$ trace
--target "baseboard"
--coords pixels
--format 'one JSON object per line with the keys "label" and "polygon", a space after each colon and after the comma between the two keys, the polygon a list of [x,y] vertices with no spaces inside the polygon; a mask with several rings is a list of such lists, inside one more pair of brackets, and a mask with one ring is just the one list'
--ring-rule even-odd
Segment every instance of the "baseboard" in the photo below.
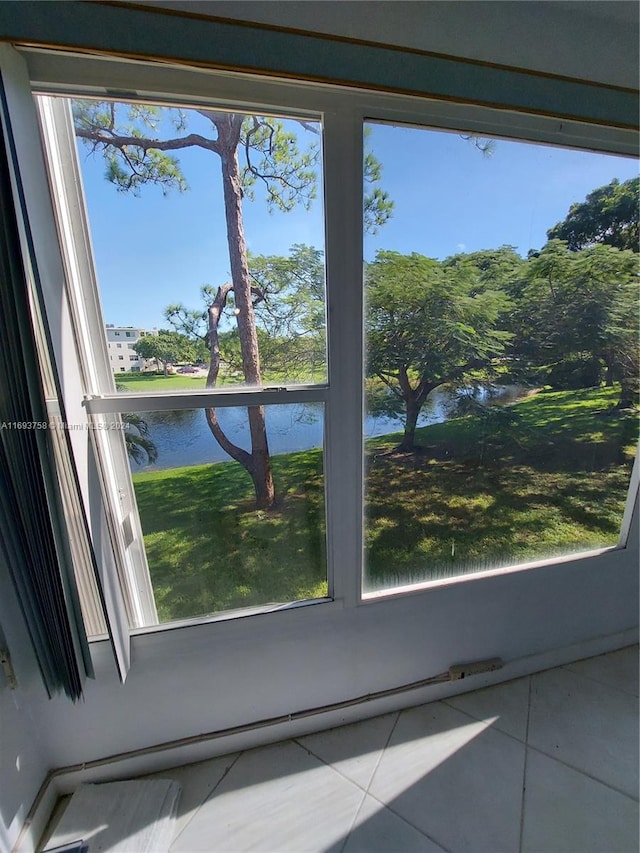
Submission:
{"label": "baseboard", "polygon": [[637,627],[610,636],[594,638],[559,649],[554,649],[506,662],[502,669],[473,676],[460,681],[448,681],[415,687],[403,685],[379,695],[362,697],[332,706],[301,711],[237,727],[154,745],[129,752],[105,757],[82,764],[58,768],[49,772],[26,819],[13,853],[34,853],[46,827],[58,797],[71,792],[81,783],[110,781],[129,778],[207,759],[359,721],[368,718],[468,692],[626,647],[638,643],[639,631]]}

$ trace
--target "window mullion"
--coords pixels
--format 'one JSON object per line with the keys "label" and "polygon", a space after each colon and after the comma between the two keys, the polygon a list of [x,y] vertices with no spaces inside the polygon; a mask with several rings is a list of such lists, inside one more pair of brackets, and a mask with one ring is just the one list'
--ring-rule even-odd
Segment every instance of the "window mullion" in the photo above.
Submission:
{"label": "window mullion", "polygon": [[363,176],[362,117],[355,111],[349,109],[324,115],[324,129],[327,305],[329,377],[331,392],[326,409],[326,481],[330,591],[334,598],[343,600],[347,606],[356,606],[361,596],[363,468],[362,449],[363,389],[362,376],[363,354],[362,222],[363,210]]}

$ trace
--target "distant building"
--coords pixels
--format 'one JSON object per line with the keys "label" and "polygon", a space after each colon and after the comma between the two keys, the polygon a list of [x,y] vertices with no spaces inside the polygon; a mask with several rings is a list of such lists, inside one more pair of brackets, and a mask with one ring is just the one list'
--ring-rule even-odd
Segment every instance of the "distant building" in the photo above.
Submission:
{"label": "distant building", "polygon": [[136,343],[143,335],[158,335],[158,329],[142,329],[131,327],[119,327],[108,323],[105,328],[110,366],[114,373],[127,372],[139,372],[150,366],[153,362],[138,355],[133,348]]}

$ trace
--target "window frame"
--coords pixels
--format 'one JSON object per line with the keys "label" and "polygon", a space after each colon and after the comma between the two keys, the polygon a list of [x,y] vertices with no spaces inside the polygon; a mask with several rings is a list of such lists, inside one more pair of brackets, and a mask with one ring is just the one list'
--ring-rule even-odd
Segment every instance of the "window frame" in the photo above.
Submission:
{"label": "window frame", "polygon": [[[489,575],[511,573],[581,559],[598,558],[602,553],[627,547],[638,481],[638,462],[634,467],[618,546],[563,558],[556,558],[369,594],[362,594],[363,516],[363,421],[364,413],[362,371],[364,347],[362,275],[362,207],[363,185],[362,158],[363,127],[366,121],[384,121],[491,135],[509,139],[553,144],[630,156],[636,156],[637,134],[632,130],[558,119],[510,110],[323,85],[259,78],[247,74],[186,69],[125,60],[54,54],[28,49],[22,52],[31,71],[31,89],[46,94],[72,96],[113,96],[116,87],[118,99],[162,99],[189,104],[233,105],[255,111],[289,109],[294,114],[322,115],[324,138],[325,267],[327,283],[328,384],[322,389],[325,412],[325,478],[327,526],[327,557],[331,600],[323,603],[355,608],[383,598],[427,593],[435,586],[473,582]],[[295,390],[269,391],[267,400],[264,391],[177,392],[170,395],[136,394],[127,400],[128,411],[147,411],[153,408],[192,408],[194,398],[202,405],[247,405],[260,399],[261,404],[310,401],[318,387],[297,386]],[[85,401],[89,417],[123,410],[121,396],[103,395]],[[227,620],[223,617],[188,620],[188,624]],[[98,303],[90,305],[94,323],[100,315]],[[176,622],[147,629],[157,631],[177,627]],[[103,367],[113,376],[107,355]],[[218,87],[215,98],[211,97],[211,87]],[[354,518],[362,521],[354,530]]]}

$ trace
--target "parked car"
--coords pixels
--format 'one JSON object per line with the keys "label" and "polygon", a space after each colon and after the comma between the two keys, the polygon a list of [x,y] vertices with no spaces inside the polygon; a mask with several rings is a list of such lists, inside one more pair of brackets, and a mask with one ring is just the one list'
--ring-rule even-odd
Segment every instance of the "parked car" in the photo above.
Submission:
{"label": "parked car", "polygon": [[188,365],[178,368],[177,372],[181,374],[189,374],[198,373],[198,369],[192,366]]}

